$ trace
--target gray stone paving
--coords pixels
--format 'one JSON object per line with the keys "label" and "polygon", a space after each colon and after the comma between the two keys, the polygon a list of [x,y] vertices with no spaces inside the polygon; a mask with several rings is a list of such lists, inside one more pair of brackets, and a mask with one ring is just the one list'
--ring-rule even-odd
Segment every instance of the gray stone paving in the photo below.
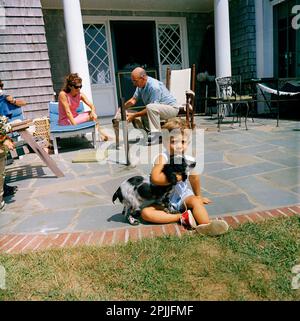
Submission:
{"label": "gray stone paving", "polygon": [[[10,184],[19,186],[19,190],[14,197],[6,198],[6,208],[0,215],[0,233],[51,233],[110,229],[128,226],[121,214],[122,208],[120,204],[112,204],[111,199],[114,192],[123,180],[134,175],[148,175],[151,169],[151,162],[158,150],[149,155],[149,147],[139,146],[142,157],[148,156],[149,162],[145,164],[138,164],[134,167],[124,167],[124,154],[122,150],[116,153],[112,148],[107,159],[92,163],[71,163],[80,153],[93,152],[90,143],[84,139],[74,138],[60,142],[60,155],[51,155],[66,175],[62,178],[56,178],[48,168],[44,166],[35,154],[26,155],[7,167],[7,177]],[[248,123],[249,131],[237,125],[232,129],[229,124],[223,124],[219,133],[216,129],[216,121],[206,117],[196,118],[198,128],[206,129],[205,134],[204,172],[201,177],[203,195],[212,199],[213,203],[207,206],[208,211],[211,216],[246,213],[300,203],[300,181],[299,122],[287,121],[280,121],[280,127],[276,129],[276,120],[258,119]],[[110,120],[103,126],[109,128]],[[198,154],[197,159],[201,158]]]}

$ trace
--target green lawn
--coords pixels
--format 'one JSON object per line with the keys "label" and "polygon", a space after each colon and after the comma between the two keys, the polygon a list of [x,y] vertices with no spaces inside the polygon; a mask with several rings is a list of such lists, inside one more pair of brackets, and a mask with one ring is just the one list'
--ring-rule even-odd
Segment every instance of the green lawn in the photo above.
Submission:
{"label": "green lawn", "polygon": [[259,224],[246,224],[220,237],[212,238],[196,235],[188,235],[181,238],[167,237],[112,247],[79,247],[72,249],[55,250],[19,255],[0,255],[0,264],[7,270],[6,290],[0,290],[0,300],[300,300],[300,290],[292,290],[291,283],[293,276],[291,272],[292,267],[300,263],[300,217],[293,218],[272,220]]}

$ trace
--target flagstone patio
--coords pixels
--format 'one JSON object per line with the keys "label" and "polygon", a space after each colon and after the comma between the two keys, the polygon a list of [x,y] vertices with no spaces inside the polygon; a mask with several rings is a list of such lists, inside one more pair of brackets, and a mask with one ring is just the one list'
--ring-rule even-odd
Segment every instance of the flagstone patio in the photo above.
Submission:
{"label": "flagstone patio", "polygon": [[[113,153],[108,156],[109,162],[102,160],[98,162],[86,163],[71,163],[79,154],[94,150],[87,141],[79,138],[61,142],[60,155],[52,155],[60,169],[65,173],[65,177],[57,178],[41,162],[35,154],[29,154],[7,166],[7,176],[9,184],[20,187],[15,196],[6,199],[6,208],[0,215],[0,234],[39,233],[43,234],[100,231],[128,226],[121,214],[122,208],[120,204],[112,204],[111,196],[123,180],[137,174],[148,175],[151,169],[151,163],[129,167],[121,163],[125,153],[120,149],[121,164],[115,162]],[[197,127],[205,129],[204,171],[201,179],[203,195],[210,198],[214,202],[206,207],[211,217],[216,217],[249,213],[287,206],[292,206],[300,203],[300,157],[299,148],[300,122],[281,120],[279,129],[274,119],[255,119],[253,124],[250,119],[248,123],[249,131],[235,124],[234,129],[228,124],[222,124],[221,132],[217,132],[215,120],[205,117],[196,117]],[[147,153],[148,146],[140,146],[142,153]],[[109,118],[104,127],[110,128]]]}

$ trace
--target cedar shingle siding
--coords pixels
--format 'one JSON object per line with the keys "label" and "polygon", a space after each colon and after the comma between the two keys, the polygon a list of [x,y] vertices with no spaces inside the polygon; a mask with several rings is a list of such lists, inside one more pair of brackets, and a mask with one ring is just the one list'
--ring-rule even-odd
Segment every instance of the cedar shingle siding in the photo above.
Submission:
{"label": "cedar shingle siding", "polygon": [[23,107],[24,114],[26,118],[35,118],[48,115],[48,102],[53,100],[53,90],[47,44],[46,39],[43,15],[40,0],[0,0],[0,7],[4,7],[5,13],[5,26],[0,28],[0,79],[2,79],[5,85],[5,92],[16,97],[22,98],[27,101],[27,106]]}

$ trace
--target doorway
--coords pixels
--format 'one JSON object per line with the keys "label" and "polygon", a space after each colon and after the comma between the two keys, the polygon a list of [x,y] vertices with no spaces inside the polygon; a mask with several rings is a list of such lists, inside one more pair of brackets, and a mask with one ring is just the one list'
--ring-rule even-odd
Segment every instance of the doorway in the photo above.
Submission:
{"label": "doorway", "polygon": [[296,30],[292,27],[292,20],[295,14],[292,13],[292,9],[296,4],[296,0],[288,0],[274,6],[274,33],[275,57],[274,61],[275,65],[275,76],[280,78],[299,77],[300,75],[300,65],[299,61],[300,51],[300,32]]}
{"label": "doorway", "polygon": [[157,78],[159,62],[158,64],[156,33],[156,26],[154,21],[111,21],[110,25],[112,41],[113,55],[117,84],[117,91],[119,101],[122,97],[126,100],[132,97],[135,90],[135,88],[132,83],[130,75],[132,70],[136,67],[140,66],[144,68],[150,76]]}

